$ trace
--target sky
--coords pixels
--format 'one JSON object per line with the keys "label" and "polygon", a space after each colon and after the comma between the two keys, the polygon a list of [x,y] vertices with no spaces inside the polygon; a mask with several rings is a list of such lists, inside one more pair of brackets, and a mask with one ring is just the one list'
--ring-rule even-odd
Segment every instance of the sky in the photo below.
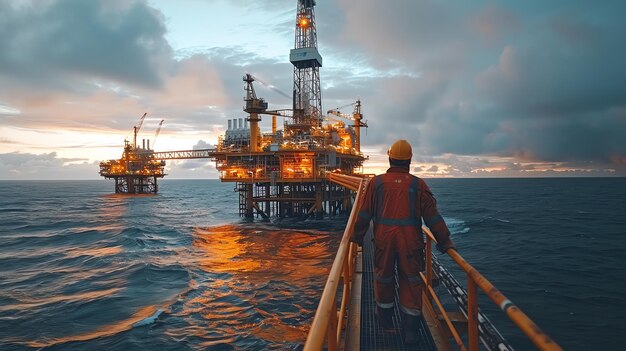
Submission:
{"label": "sky", "polygon": [[[539,1],[358,0],[318,0],[316,8],[318,47],[324,61],[321,69],[322,103],[325,110],[362,100],[362,111],[369,126],[360,143],[368,158],[364,171],[371,173],[383,172],[387,165],[386,148],[397,139],[407,139],[413,146],[412,173],[425,177],[481,177],[626,176],[626,20],[626,2],[561,0]],[[211,147],[225,131],[228,119],[244,117],[242,75],[248,72],[287,93],[292,90],[293,70],[287,56],[294,43],[296,0],[237,1],[219,0],[0,0],[0,179],[98,179],[98,162],[121,157],[123,143],[144,113],[149,113],[139,137],[151,139],[157,151]],[[214,164],[206,160],[168,161],[168,178],[217,178]],[[257,95],[266,99],[271,109],[289,108],[290,100],[275,91],[257,83]],[[166,120],[155,143],[155,130],[160,119]],[[272,129],[269,117],[260,122],[262,130]]]}

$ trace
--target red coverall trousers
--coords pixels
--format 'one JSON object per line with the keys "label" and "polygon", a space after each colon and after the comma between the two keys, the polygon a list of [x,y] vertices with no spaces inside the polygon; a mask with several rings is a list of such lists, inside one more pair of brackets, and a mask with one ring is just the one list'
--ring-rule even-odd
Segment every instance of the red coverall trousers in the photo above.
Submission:
{"label": "red coverall trousers", "polygon": [[410,174],[407,169],[392,166],[386,173],[375,177],[369,182],[359,214],[352,241],[362,244],[371,219],[374,224],[374,244],[375,248],[374,263],[375,282],[374,286],[376,302],[380,308],[392,308],[394,303],[395,274],[397,266],[399,291],[400,307],[403,312],[410,315],[421,315],[423,284],[419,274],[424,268],[424,242],[421,227],[423,219],[438,241],[438,249],[443,252],[454,246],[449,236],[449,231],[443,219],[437,211],[435,200],[429,188],[423,180]]}

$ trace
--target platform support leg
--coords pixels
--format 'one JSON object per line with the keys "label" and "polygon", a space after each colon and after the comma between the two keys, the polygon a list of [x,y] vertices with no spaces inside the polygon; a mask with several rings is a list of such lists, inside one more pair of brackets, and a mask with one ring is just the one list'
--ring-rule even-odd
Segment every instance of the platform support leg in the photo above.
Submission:
{"label": "platform support leg", "polygon": [[246,205],[245,218],[253,218],[254,212],[253,213],[254,208],[253,201],[253,184],[245,184],[246,200]]}

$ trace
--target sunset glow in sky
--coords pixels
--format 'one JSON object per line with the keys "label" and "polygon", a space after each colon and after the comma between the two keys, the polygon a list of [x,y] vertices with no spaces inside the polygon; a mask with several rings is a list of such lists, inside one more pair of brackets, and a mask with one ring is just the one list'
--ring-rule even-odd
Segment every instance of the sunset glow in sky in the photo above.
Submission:
{"label": "sunset glow in sky", "polygon": [[[369,157],[365,171],[379,172],[387,167],[386,148],[396,139],[408,139],[414,147],[413,170],[418,176],[441,177],[626,176],[626,45],[625,1],[436,1],[318,0],[316,8],[319,50],[325,61],[321,73],[323,110],[329,109],[362,99],[364,116],[370,127],[362,137],[363,150]],[[0,0],[0,179],[98,179],[98,161],[121,156],[123,142],[145,111],[149,114],[139,138],[153,139],[158,121],[166,119],[154,149],[158,151],[210,147],[224,131],[228,119],[244,117],[242,74],[249,72],[287,93],[292,90],[292,66],[288,61],[289,49],[293,47],[296,0],[240,1],[217,0],[149,1],[107,0]],[[169,178],[217,178],[214,164],[205,160],[168,161]],[[290,100],[259,84],[256,93],[268,101],[271,109],[290,108]],[[269,117],[260,122],[262,131],[272,128]]]}

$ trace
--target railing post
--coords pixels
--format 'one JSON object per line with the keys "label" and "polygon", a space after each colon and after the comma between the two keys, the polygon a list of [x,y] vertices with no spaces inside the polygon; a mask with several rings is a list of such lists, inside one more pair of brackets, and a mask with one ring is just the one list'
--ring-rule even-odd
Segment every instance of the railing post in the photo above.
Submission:
{"label": "railing post", "polygon": [[337,312],[334,308],[329,311],[330,313],[330,318],[328,326],[327,337],[328,347],[328,351],[336,351],[337,349],[337,338],[336,334],[337,328]]}
{"label": "railing post", "polygon": [[354,244],[350,242],[348,245],[347,254],[347,259],[345,265],[347,266],[347,270],[349,274],[350,279],[351,277],[350,270],[352,267],[351,261],[352,253],[352,244]]}
{"label": "railing post", "polygon": [[348,263],[351,255],[347,254],[345,259],[343,263],[343,290],[340,308],[338,312],[338,319],[337,323],[336,336],[337,341],[339,342],[342,330],[344,329],[344,317],[346,310],[349,306],[350,292],[351,292],[350,287],[350,274],[348,270]]}
{"label": "railing post", "polygon": [[431,286],[432,284],[432,279],[433,275],[432,268],[432,241],[429,236],[426,236],[426,242],[425,263],[426,267],[425,268],[426,270],[427,286]]}
{"label": "railing post", "polygon": [[478,317],[477,294],[477,288],[476,284],[471,277],[467,274],[467,290],[468,298],[467,302],[468,326],[468,338],[469,346],[468,344],[469,351],[478,351],[478,341],[479,337],[478,330]]}

